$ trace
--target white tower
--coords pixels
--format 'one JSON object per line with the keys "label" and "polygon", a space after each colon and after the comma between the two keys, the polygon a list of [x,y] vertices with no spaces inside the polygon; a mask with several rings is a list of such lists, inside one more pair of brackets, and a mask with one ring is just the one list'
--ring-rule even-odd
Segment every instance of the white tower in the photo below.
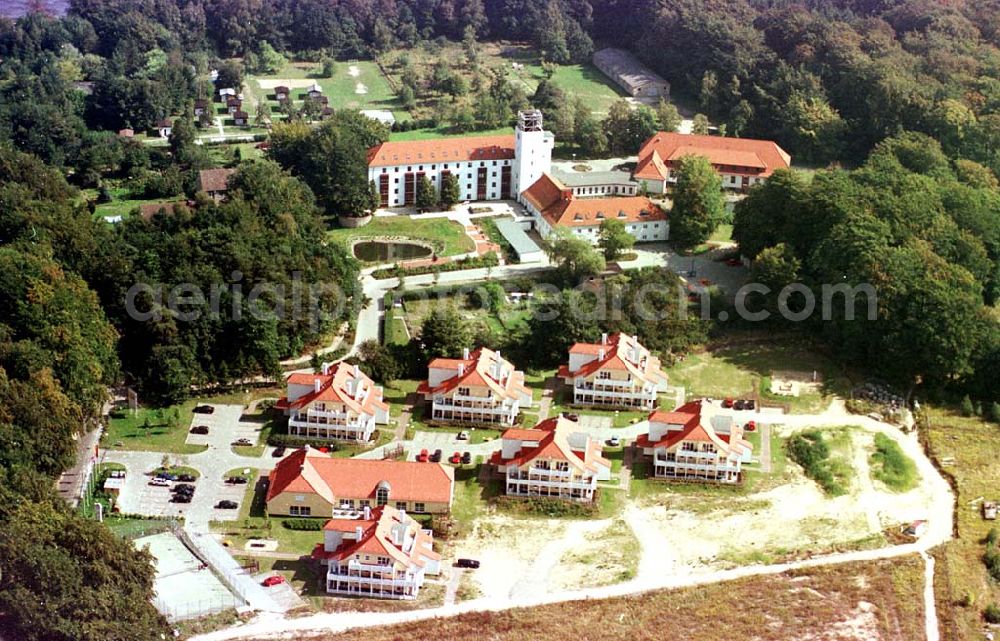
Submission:
{"label": "white tower", "polygon": [[552,151],[554,146],[554,138],[551,133],[544,131],[542,114],[537,108],[519,112],[515,136],[515,157],[513,167],[513,184],[516,191],[517,200],[521,200],[521,194],[540,178],[542,174],[550,172]]}

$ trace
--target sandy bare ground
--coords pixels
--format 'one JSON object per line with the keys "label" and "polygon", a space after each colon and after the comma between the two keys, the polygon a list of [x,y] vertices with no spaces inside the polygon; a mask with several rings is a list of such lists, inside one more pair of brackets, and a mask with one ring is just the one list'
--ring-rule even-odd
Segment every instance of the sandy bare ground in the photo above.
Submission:
{"label": "sandy bare ground", "polygon": [[360,74],[360,68],[356,65],[350,65],[348,69],[348,75],[352,77],[358,77]]}
{"label": "sandy bare ground", "polygon": [[271,90],[278,86],[285,86],[291,89],[311,87],[315,80],[303,78],[295,79],[286,79],[260,78],[256,81],[262,89]]}
{"label": "sandy bare ground", "polygon": [[355,88],[355,93],[361,95],[368,93],[368,89],[366,85],[358,81]]}

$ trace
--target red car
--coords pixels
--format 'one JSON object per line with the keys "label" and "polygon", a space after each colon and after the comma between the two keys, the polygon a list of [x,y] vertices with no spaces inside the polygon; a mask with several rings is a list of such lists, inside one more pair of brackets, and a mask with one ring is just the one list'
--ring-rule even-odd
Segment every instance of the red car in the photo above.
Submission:
{"label": "red car", "polygon": [[462,459],[461,454],[458,452],[454,452],[454,454],[449,458],[449,462],[453,464],[460,464]]}
{"label": "red car", "polygon": [[274,575],[266,578],[262,581],[262,585],[266,587],[270,587],[274,586],[279,585],[285,582],[284,577],[279,575]]}
{"label": "red car", "polygon": [[732,398],[725,398],[722,403],[723,408],[732,408],[734,404],[734,399]]}
{"label": "red car", "polygon": [[417,462],[427,462],[429,459],[428,449],[422,449],[420,453],[417,457]]}
{"label": "red car", "polygon": [[725,261],[728,266],[737,267],[742,266],[742,262],[739,258],[735,257],[731,257]]}
{"label": "red car", "polygon": [[755,421],[750,421],[746,423],[744,427],[746,431],[752,432],[756,430],[756,425]]}

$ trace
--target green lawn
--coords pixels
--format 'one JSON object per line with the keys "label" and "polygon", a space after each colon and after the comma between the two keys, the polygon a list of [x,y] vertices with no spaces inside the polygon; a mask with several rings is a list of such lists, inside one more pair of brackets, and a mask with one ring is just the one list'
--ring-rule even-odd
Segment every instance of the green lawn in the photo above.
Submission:
{"label": "green lawn", "polygon": [[[792,413],[813,413],[821,411],[828,405],[833,395],[848,395],[850,388],[850,381],[846,373],[831,360],[815,352],[805,343],[793,337],[779,342],[754,342],[689,354],[683,361],[666,370],[671,384],[684,386],[688,397],[749,397],[759,388],[761,401],[787,405]],[[818,390],[802,390],[799,397],[772,395],[769,390],[771,373],[784,370],[810,373],[816,371],[823,378]]]}
{"label": "green lawn", "polygon": [[374,218],[368,225],[357,229],[337,228],[328,232],[328,238],[332,241],[348,247],[354,239],[380,237],[407,238],[426,241],[432,244],[439,256],[449,256],[468,253],[475,250],[475,242],[468,237],[460,224],[443,218],[423,219],[412,219],[407,216],[387,216]]}
{"label": "green lawn", "polygon": [[[245,92],[252,93],[252,100],[266,99],[275,113],[277,109],[273,89],[262,87],[258,81],[262,79],[269,80],[291,81],[305,79],[318,83],[323,89],[323,93],[329,100],[329,106],[334,109],[383,109],[399,112],[398,119],[404,112],[399,106],[394,93],[375,62],[371,61],[337,62],[334,77],[317,77],[318,63],[289,63],[280,73],[264,76],[248,76],[245,82]],[[293,102],[301,104],[301,95],[307,89],[291,87]],[[357,76],[350,75],[351,67],[357,67]],[[363,85],[364,93],[358,93],[359,85]]]}
{"label": "green lawn", "polygon": [[185,444],[192,417],[192,409],[197,404],[197,400],[189,400],[179,405],[161,409],[140,408],[135,414],[128,410],[123,410],[112,413],[108,428],[101,439],[104,447],[117,449],[147,451],[158,451],[177,454],[192,454],[204,451],[208,446]]}
{"label": "green lawn", "polygon": [[719,225],[711,235],[708,241],[721,242],[728,242],[732,240],[733,225],[725,223]]}
{"label": "green lawn", "polygon": [[[584,416],[594,416],[607,418],[611,420],[611,426],[615,428],[622,428],[647,419],[650,412],[645,411],[607,410],[587,408],[576,408],[571,405],[572,397],[572,391],[568,386],[560,384],[551,405],[549,415],[554,416],[564,412],[572,413]],[[660,401],[661,406],[672,399],[672,395],[660,394]]]}
{"label": "green lawn", "polygon": [[513,127],[502,127],[494,129],[463,132],[455,131],[448,124],[433,128],[421,128],[391,133],[389,141],[405,141],[435,139],[443,137],[491,136],[500,135],[507,135],[513,133]]}

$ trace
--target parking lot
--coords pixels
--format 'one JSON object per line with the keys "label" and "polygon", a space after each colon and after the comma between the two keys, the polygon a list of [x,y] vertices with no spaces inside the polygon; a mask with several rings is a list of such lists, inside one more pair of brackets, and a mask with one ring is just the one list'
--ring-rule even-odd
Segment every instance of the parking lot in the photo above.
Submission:
{"label": "parking lot", "polygon": [[437,449],[442,449],[442,462],[446,462],[449,457],[455,452],[463,453],[468,450],[474,456],[481,455],[488,457],[492,452],[500,449],[502,444],[500,439],[473,445],[467,440],[457,440],[457,433],[438,431],[416,431],[407,452],[407,460],[415,461],[421,450],[426,448],[430,455]]}
{"label": "parking lot", "polygon": [[[287,581],[271,586],[262,586],[270,598],[283,609],[287,611],[306,605],[305,601],[297,594],[294,587]],[[258,583],[262,583],[267,578],[277,575],[277,572],[265,572],[254,576],[254,580]],[[281,561],[275,567],[280,567]]]}
{"label": "parking lot", "polygon": [[195,413],[190,427],[203,426],[208,427],[209,434],[197,434],[189,432],[185,443],[199,445],[206,445],[212,448],[229,449],[232,442],[240,438],[247,438],[256,444],[256,433],[260,426],[252,423],[243,424],[240,420],[243,413],[243,406],[232,404],[211,405],[215,410],[211,413]]}

